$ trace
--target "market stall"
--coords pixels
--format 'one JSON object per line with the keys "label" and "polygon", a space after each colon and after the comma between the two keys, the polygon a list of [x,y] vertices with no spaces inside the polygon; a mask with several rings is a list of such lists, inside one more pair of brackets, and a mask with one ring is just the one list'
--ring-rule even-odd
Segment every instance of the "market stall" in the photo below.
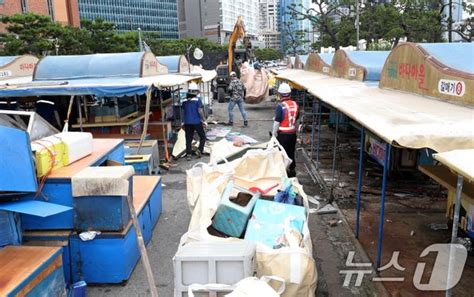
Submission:
{"label": "market stall", "polygon": [[[378,161],[383,167],[379,228],[379,234],[376,261],[376,266],[380,267],[381,259],[386,185],[393,148],[429,149],[438,152],[444,152],[456,149],[470,149],[474,148],[472,129],[472,107],[454,105],[449,103],[440,96],[435,100],[423,97],[413,93],[409,88],[396,91],[373,87],[373,83],[365,83],[338,78],[322,77],[316,73],[308,74],[304,72],[297,73],[291,72],[279,74],[282,79],[290,79],[296,83],[307,87],[308,91],[326,104],[337,110],[337,115],[344,114],[360,127],[361,135],[361,142],[358,179],[357,202],[356,236],[359,236],[359,224],[360,202],[364,156],[364,146],[367,132],[381,140],[378,144],[379,157]],[[354,60],[361,61],[367,58],[363,52],[351,53],[341,52],[334,56],[332,64],[336,75],[356,79],[376,79],[380,77],[382,87],[387,75],[393,74],[393,68],[388,60],[384,65],[382,59],[387,53],[377,53],[365,66]],[[442,56],[449,53],[459,45],[453,44],[440,44],[435,47]],[[472,56],[465,56],[464,65],[469,65],[469,78],[474,74]],[[402,56],[405,60],[398,60],[399,65],[407,64],[416,53],[408,53]],[[402,44],[398,46],[416,50],[422,46]],[[432,56],[428,59],[435,61],[442,59],[434,55],[435,51],[432,51]],[[336,153],[338,124],[336,124],[336,135],[334,149]],[[474,51],[474,45],[469,44],[470,51]],[[452,68],[448,73],[455,73]],[[376,59],[378,65],[373,65]],[[377,68],[382,64],[384,68]],[[395,48],[393,52],[399,50]]]}
{"label": "market stall", "polygon": [[334,54],[332,53],[313,53],[309,54],[308,58],[304,66],[304,70],[315,72],[323,73],[329,75],[331,74],[331,65]]}
{"label": "market stall", "polygon": [[167,67],[169,73],[192,73],[192,66],[189,61],[188,61],[184,55],[175,55],[173,56],[157,56],[156,58],[159,63]]}
{"label": "market stall", "polygon": [[389,51],[354,51],[338,50],[334,55],[331,63],[334,77],[338,77],[352,80],[365,81],[378,81],[380,78],[380,74],[385,61],[389,54]]}

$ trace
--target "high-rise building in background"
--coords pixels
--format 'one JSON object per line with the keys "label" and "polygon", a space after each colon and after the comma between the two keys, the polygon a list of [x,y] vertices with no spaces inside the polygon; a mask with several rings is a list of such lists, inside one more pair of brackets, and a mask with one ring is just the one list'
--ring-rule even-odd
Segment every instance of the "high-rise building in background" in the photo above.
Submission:
{"label": "high-rise building in background", "polygon": [[205,37],[212,41],[219,42],[223,44],[227,42],[237,20],[237,16],[241,16],[244,23],[247,34],[252,38],[256,38],[259,32],[259,1],[250,0],[178,0],[178,6],[184,8],[180,14],[180,26],[183,30],[181,36]]}
{"label": "high-rise building in background", "polygon": [[265,48],[269,48],[280,49],[281,45],[280,41],[279,22],[280,4],[280,0],[259,0],[259,39],[262,40]]}
{"label": "high-rise building in background", "polygon": [[[33,13],[41,15],[50,16],[53,21],[66,25],[78,27],[80,24],[79,13],[77,0],[4,0],[0,2],[0,15],[5,15],[9,16],[21,13]],[[4,31],[5,25],[1,24],[0,31]]]}
{"label": "high-rise building in background", "polygon": [[179,28],[177,0],[78,0],[79,6],[79,11],[81,20],[85,19],[92,20],[100,18],[115,24],[117,30],[122,31],[137,31],[139,27],[143,32],[156,32],[160,34],[160,38],[167,39],[179,39]]}
{"label": "high-rise building in background", "polygon": [[[281,35],[281,47],[284,52],[288,52],[288,43],[290,43],[293,35],[297,32],[304,32],[305,39],[309,41],[312,40],[312,27],[311,23],[308,19],[300,20],[291,15],[291,9],[288,7],[293,7],[301,11],[309,9],[311,4],[311,0],[280,0],[280,5],[279,24]],[[308,52],[310,48],[310,42],[298,47],[298,51]]]}

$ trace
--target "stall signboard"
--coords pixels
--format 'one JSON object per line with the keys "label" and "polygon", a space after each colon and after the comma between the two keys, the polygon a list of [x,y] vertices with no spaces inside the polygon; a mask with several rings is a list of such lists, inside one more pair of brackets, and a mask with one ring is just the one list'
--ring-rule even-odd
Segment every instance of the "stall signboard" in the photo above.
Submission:
{"label": "stall signboard", "polygon": [[[444,47],[444,49],[435,53],[443,53],[438,56],[428,52],[425,48],[423,44],[407,43],[403,43],[394,48],[385,63],[380,81],[379,87],[389,89],[398,90],[430,97],[464,105],[474,105],[474,73],[467,72],[462,70],[456,69],[449,65],[445,65],[453,60],[443,56],[450,54],[451,44],[440,44],[439,47]],[[466,63],[472,63],[472,56],[470,57],[465,57]],[[471,62],[466,61],[471,58]]]}
{"label": "stall signboard", "polygon": [[16,57],[4,65],[0,65],[0,80],[11,79],[11,78],[22,77],[32,76],[36,66],[38,62],[38,58],[31,55],[25,55]]}

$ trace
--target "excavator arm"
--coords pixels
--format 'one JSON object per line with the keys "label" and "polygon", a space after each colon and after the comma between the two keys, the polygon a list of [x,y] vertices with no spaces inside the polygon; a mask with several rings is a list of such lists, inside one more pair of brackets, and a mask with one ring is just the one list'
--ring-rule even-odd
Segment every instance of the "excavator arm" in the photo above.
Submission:
{"label": "excavator arm", "polygon": [[234,29],[229,39],[228,52],[228,71],[229,73],[233,71],[234,55],[235,50],[237,42],[237,40],[242,39],[245,47],[248,50],[252,49],[251,48],[250,40],[249,39],[246,35],[244,24],[242,20],[241,16],[239,16],[234,26]]}

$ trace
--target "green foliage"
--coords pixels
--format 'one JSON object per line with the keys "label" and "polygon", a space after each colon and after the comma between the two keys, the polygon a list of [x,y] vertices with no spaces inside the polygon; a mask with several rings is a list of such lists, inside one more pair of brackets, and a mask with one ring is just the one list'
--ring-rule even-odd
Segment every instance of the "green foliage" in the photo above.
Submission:
{"label": "green foliage", "polygon": [[[406,37],[408,41],[417,42],[442,42],[442,34],[445,29],[443,25],[443,9],[445,5],[442,0],[393,0],[389,3],[381,4],[369,0],[359,5],[360,39],[366,39],[369,44],[381,39],[390,41],[393,47],[401,38]],[[314,44],[313,48],[322,46],[326,47],[331,46],[337,48],[341,46],[356,45],[356,6],[357,0],[342,0],[338,1],[328,0],[313,0],[314,7],[305,11],[295,6],[289,6],[293,18],[301,20],[306,19],[310,20],[315,28],[320,34],[320,40]],[[467,29],[461,27],[462,32],[472,32],[472,26],[466,25]]]}
{"label": "green foliage", "polygon": [[216,43],[210,41],[205,38],[192,38],[190,37],[178,40],[168,40],[158,39],[156,34],[147,34],[144,38],[146,42],[150,47],[156,56],[179,55],[186,54],[186,49],[192,44],[191,53],[196,47],[199,48],[204,52],[218,52],[227,51],[227,46],[223,46]]}
{"label": "green foliage", "polygon": [[282,53],[278,50],[270,48],[261,48],[263,49],[258,48],[256,49],[255,50],[255,55],[257,59],[257,60],[261,61],[278,60],[282,58]]}
{"label": "green foliage", "polygon": [[4,48],[1,50],[0,54],[5,55],[19,55],[28,53],[33,55],[40,56],[57,53],[62,55],[77,54],[104,53],[138,51],[138,36],[136,32],[120,33],[114,31],[114,25],[101,19],[93,21],[85,20],[82,21],[82,28],[78,28],[67,26],[63,26],[57,23],[51,21],[49,17],[28,13],[26,14],[18,14],[11,16],[5,16],[1,18],[1,22],[6,24],[7,33],[0,34],[0,42],[4,44]]}

